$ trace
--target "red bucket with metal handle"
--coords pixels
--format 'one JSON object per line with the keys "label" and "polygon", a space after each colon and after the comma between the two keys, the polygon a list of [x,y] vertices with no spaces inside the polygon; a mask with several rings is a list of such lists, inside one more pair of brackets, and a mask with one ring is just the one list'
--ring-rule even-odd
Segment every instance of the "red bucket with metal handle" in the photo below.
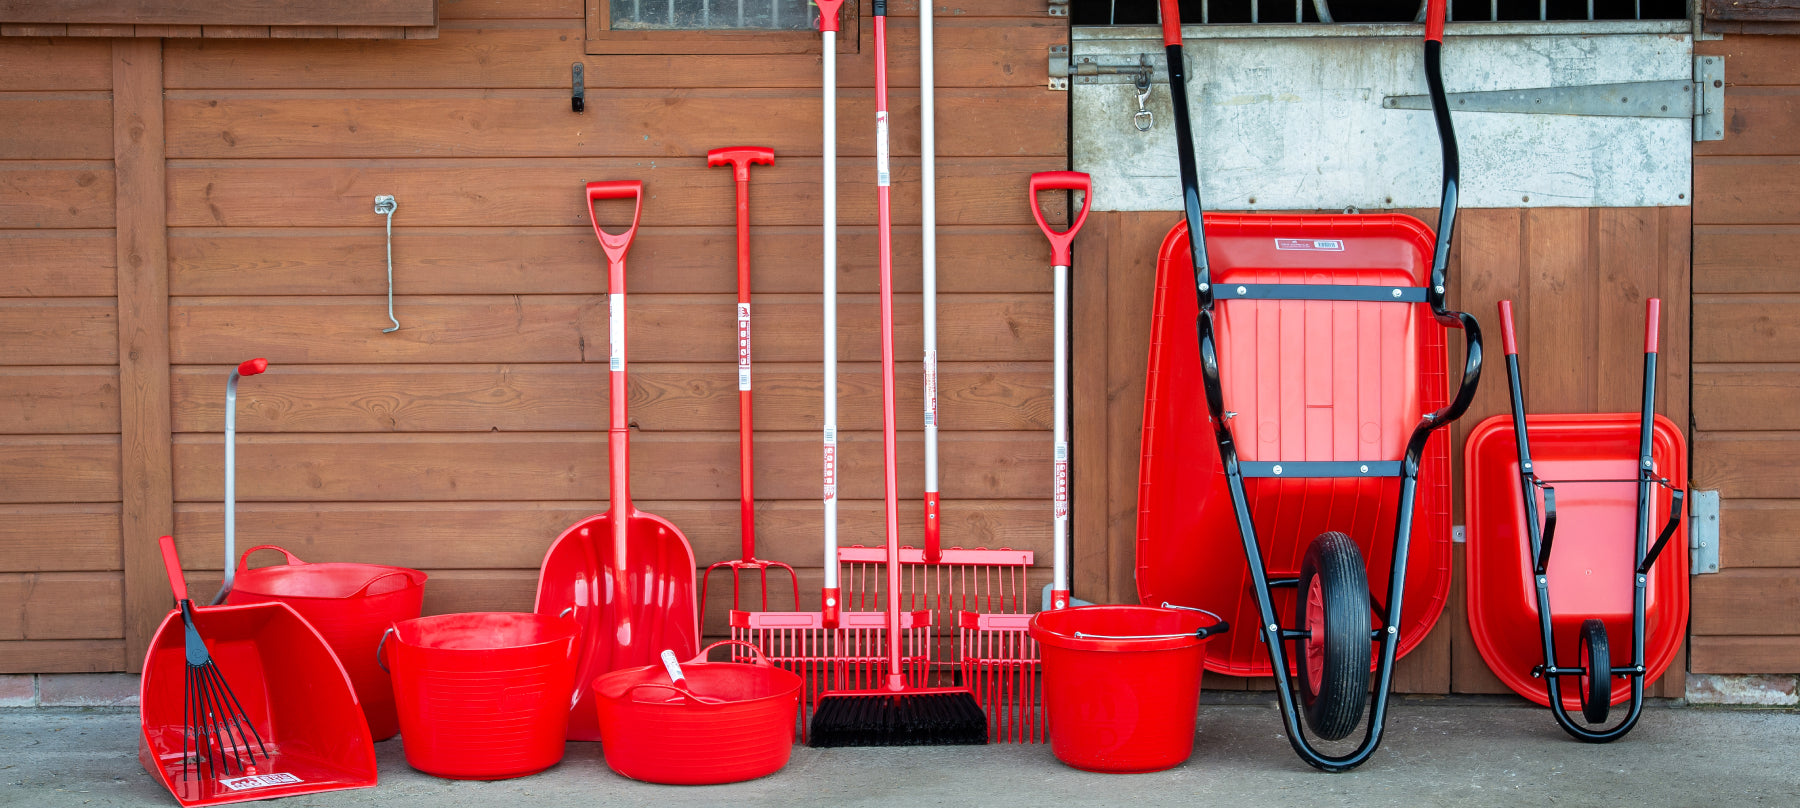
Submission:
{"label": "red bucket with metal handle", "polygon": [[1193,609],[1128,606],[1092,606],[1037,613],[1029,623],[1029,634],[1039,643],[1052,751],[1062,763],[1087,771],[1129,773],[1160,771],[1182,764],[1192,753],[1206,638],[1226,631],[1227,623],[1211,613]]}
{"label": "red bucket with metal handle", "polygon": [[[615,772],[632,779],[671,785],[701,785],[737,782],[767,776],[785,767],[794,744],[802,678],[792,672],[772,666],[754,644],[726,640],[707,647],[692,662],[676,664],[672,653],[665,651],[665,664],[621,669],[598,677],[593,683],[605,761]],[[707,653],[722,644],[749,648],[756,660],[754,664],[705,662]]]}
{"label": "red bucket with metal handle", "polygon": [[[393,737],[399,730],[390,676],[379,667],[373,652],[384,631],[397,622],[420,616],[426,573],[401,567],[356,563],[307,563],[280,546],[264,545],[248,549],[240,559],[227,604],[237,605],[277,601],[289,605],[321,634],[348,672],[375,741]],[[249,556],[266,548],[282,553],[288,564],[249,569]]]}
{"label": "red bucket with metal handle", "polygon": [[577,623],[570,618],[524,613],[485,612],[439,615],[398,622],[378,641],[377,654],[392,673],[406,759],[411,766],[430,774],[451,779],[500,779],[534,774],[560,762],[575,684]]}

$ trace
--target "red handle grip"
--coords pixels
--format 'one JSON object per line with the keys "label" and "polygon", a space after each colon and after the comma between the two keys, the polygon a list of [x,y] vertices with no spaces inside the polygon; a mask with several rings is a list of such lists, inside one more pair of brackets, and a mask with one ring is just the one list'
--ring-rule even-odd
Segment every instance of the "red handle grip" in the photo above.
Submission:
{"label": "red handle grip", "polygon": [[160,536],[159,544],[166,571],[174,596],[177,601],[189,600],[183,572],[173,538],[168,535]]}
{"label": "red handle grip", "polygon": [[[1073,239],[1083,224],[1089,212],[1093,198],[1090,175],[1081,172],[1067,171],[1034,172],[1029,182],[1030,204],[1034,218],[1050,242],[1053,250],[1053,265],[1058,266],[1069,266],[1071,261],[1071,247]],[[1081,208],[1067,229],[1060,233],[1053,230],[1045,219],[1038,203],[1038,193],[1047,190],[1081,191],[1084,195]]]}
{"label": "red handle grip", "polygon": [[1446,0],[1430,0],[1425,18],[1425,39],[1429,41],[1442,42],[1447,13]]}
{"label": "red handle grip", "polygon": [[711,150],[707,153],[707,163],[709,167],[728,165],[734,166],[734,174],[736,182],[747,182],[749,178],[749,166],[754,164],[761,165],[773,165],[775,156],[771,147],[725,147]]}
{"label": "red handle grip", "polygon": [[255,358],[242,363],[236,368],[240,376],[251,376],[260,374],[266,371],[269,364],[267,360],[263,358]]}
{"label": "red handle grip", "polygon": [[1645,352],[1651,354],[1657,353],[1659,342],[1660,312],[1660,300],[1656,298],[1649,298],[1647,304],[1645,346]]}
{"label": "red handle grip", "polygon": [[[610,261],[615,263],[622,262],[633,238],[641,216],[643,183],[635,180],[619,181],[596,181],[587,183],[586,191],[590,216],[596,234]],[[625,232],[616,235],[605,232],[600,225],[592,203],[598,200],[621,199],[632,198],[636,204],[631,225]]]}
{"label": "red handle grip", "polygon": [[1178,0],[1160,0],[1159,4],[1165,46],[1178,46],[1182,44]]}
{"label": "red handle grip", "polygon": [[1511,356],[1517,356],[1517,350],[1512,312],[1512,305],[1510,300],[1501,300],[1498,304],[1499,313],[1501,321],[1503,348],[1505,354]]}
{"label": "red handle grip", "polygon": [[[844,0],[814,0],[820,10],[820,32],[838,32],[840,28],[840,18],[841,10]],[[826,58],[830,58],[833,56],[827,53]]]}

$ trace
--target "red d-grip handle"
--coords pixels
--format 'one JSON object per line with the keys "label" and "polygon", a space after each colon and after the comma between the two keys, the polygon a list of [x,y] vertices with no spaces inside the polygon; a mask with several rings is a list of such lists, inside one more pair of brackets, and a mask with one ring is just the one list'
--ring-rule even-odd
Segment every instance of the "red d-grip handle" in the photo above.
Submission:
{"label": "red d-grip handle", "polygon": [[[1089,212],[1093,198],[1090,176],[1086,173],[1071,171],[1034,172],[1029,183],[1030,205],[1034,218],[1050,242],[1053,252],[1053,266],[1069,266],[1071,262],[1071,244]],[[1038,192],[1057,190],[1080,191],[1084,195],[1082,205],[1077,215],[1066,230],[1060,233],[1053,230],[1045,219],[1038,202]]]}
{"label": "red d-grip handle", "polygon": [[160,536],[159,544],[166,571],[176,601],[183,601],[189,599],[182,569],[173,538],[168,535]]}
{"label": "red d-grip handle", "polygon": [[1650,297],[1647,301],[1645,352],[1649,354],[1658,353],[1660,317],[1660,299]]}
{"label": "red d-grip handle", "polygon": [[1160,0],[1160,13],[1165,46],[1179,46],[1182,42],[1179,13],[1179,5],[1178,0]]}
{"label": "red d-grip handle", "polygon": [[734,166],[734,176],[736,182],[747,182],[749,178],[749,165],[773,165],[775,156],[771,147],[726,147],[710,150],[707,155],[707,163],[709,167],[728,165]]}
{"label": "red d-grip handle", "polygon": [[[820,32],[838,32],[840,28],[840,14],[844,0],[814,0],[820,11]],[[833,55],[826,54],[828,59]]]}
{"label": "red d-grip handle", "polygon": [[1517,356],[1517,350],[1512,312],[1512,305],[1510,300],[1502,300],[1497,303],[1501,322],[1502,337],[1504,354],[1510,356]]}
{"label": "red d-grip handle", "polygon": [[[595,233],[610,261],[615,263],[622,262],[634,236],[641,215],[643,182],[634,180],[620,181],[597,181],[586,183],[588,209]],[[636,205],[630,227],[623,233],[616,235],[605,232],[600,225],[592,203],[599,200],[622,199],[633,198]]]}
{"label": "red d-grip handle", "polygon": [[1425,19],[1425,40],[1442,43],[1447,13],[1446,0],[1430,0]]}
{"label": "red d-grip handle", "polygon": [[240,376],[251,376],[261,374],[267,370],[269,363],[265,358],[255,358],[242,363],[236,368]]}

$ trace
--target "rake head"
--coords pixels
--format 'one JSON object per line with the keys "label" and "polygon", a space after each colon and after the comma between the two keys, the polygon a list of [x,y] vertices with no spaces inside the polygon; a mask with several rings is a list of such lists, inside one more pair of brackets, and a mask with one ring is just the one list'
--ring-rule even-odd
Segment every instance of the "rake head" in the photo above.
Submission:
{"label": "rake head", "polygon": [[261,737],[214,662],[194,623],[191,602],[184,599],[180,604],[185,628],[186,675],[184,691],[184,715],[183,778],[192,770],[198,779],[212,781],[231,776],[257,774],[255,766],[259,754],[265,765],[269,760],[269,753]]}

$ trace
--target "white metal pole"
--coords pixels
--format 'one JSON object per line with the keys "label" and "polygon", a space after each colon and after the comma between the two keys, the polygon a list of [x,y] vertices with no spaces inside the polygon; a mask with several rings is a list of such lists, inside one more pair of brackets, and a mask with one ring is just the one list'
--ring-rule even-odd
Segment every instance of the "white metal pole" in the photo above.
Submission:
{"label": "white metal pole", "polygon": [[825,30],[823,34],[823,246],[823,305],[824,367],[823,388],[824,410],[823,438],[824,446],[823,492],[824,512],[824,587],[828,590],[838,589],[838,567],[836,555],[838,518],[837,479],[837,300],[836,187],[837,183],[835,30]]}
{"label": "white metal pole", "polygon": [[922,0],[919,9],[920,46],[921,118],[923,359],[925,533],[927,555],[933,554],[939,546],[938,415],[938,364],[936,330],[935,143],[935,104],[934,49],[932,0]]}
{"label": "white metal pole", "polygon": [[1053,397],[1054,417],[1053,421],[1054,461],[1053,549],[1054,555],[1053,591],[1066,593],[1069,589],[1068,561],[1069,491],[1068,483],[1069,449],[1067,429],[1068,395],[1068,266],[1058,265],[1053,267],[1054,281],[1054,346]]}

